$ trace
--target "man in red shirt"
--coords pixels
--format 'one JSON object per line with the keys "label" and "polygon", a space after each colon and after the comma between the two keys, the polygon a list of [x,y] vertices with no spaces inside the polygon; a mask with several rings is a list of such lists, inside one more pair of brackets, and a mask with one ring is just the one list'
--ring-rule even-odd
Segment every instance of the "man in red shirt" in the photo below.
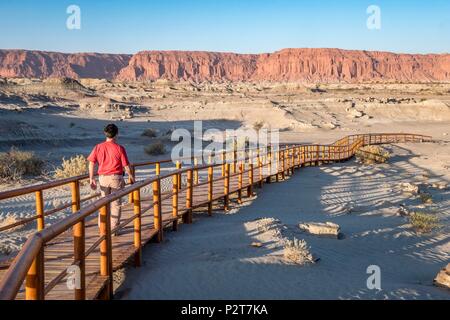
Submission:
{"label": "man in red shirt", "polygon": [[[116,143],[116,139],[118,134],[118,127],[113,124],[109,124],[104,129],[104,133],[106,137],[106,141],[95,146],[88,158],[89,164],[89,169],[90,185],[93,190],[97,190],[97,184],[94,177],[95,165],[98,164],[98,171],[100,188],[102,197],[108,195],[121,189],[125,186],[124,175],[124,169],[130,178],[132,183],[134,183],[134,179],[129,166],[129,162],[126,151],[124,147]],[[112,202],[110,210],[111,218],[111,229],[113,229],[120,224],[121,208],[121,199]]]}

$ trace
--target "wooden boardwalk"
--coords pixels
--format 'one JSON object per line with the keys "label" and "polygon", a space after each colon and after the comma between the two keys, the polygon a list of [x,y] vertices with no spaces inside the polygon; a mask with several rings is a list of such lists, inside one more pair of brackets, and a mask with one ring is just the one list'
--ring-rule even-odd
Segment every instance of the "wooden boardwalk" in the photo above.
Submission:
{"label": "wooden boardwalk", "polygon": [[[71,230],[60,235],[45,246],[45,273],[46,285],[56,276],[67,269],[74,262],[73,247],[73,238]],[[120,230],[119,236],[112,236],[112,247],[113,253],[112,257],[113,269],[115,271],[123,267],[125,263],[133,257],[136,251],[134,244],[134,231],[133,226],[127,226]],[[95,250],[86,259],[86,299],[97,299],[107,281],[108,276],[99,276],[100,251]],[[154,219],[151,200],[142,200],[142,208],[149,208],[146,212],[142,211],[142,244],[146,244],[156,237],[158,231],[154,226]],[[66,277],[63,277],[44,297],[49,300],[71,300],[75,298],[73,290],[68,289]],[[93,218],[86,222],[86,232],[85,239],[86,247],[91,247],[99,238],[98,218]],[[172,197],[162,200],[162,221],[163,228],[172,227],[178,223],[172,215]],[[208,198],[208,185],[204,185],[193,189],[193,209],[205,206],[209,203]],[[179,212],[178,219],[182,219],[188,212],[186,205],[186,193],[182,191],[179,195]],[[213,194],[217,195],[214,200],[218,200],[224,197],[223,181],[215,181]],[[132,204],[124,204],[122,208],[122,220],[132,218],[134,214]],[[238,192],[238,176],[230,177],[230,189]],[[24,299],[26,290],[22,287],[17,298]],[[152,194],[143,194],[144,199],[152,198]],[[254,169],[254,176],[259,175],[259,169]],[[162,198],[171,194],[163,193]]]}
{"label": "wooden boardwalk", "polygon": [[[113,272],[122,267],[128,262],[134,262],[136,266],[140,265],[142,247],[151,241],[160,242],[164,235],[164,228],[170,227],[177,230],[181,219],[184,223],[192,223],[192,210],[203,207],[212,215],[212,204],[219,201],[222,208],[227,210],[230,195],[237,194],[238,199],[253,194],[253,186],[274,181],[282,181],[286,175],[293,174],[295,170],[302,167],[351,159],[360,147],[366,144],[374,144],[409,141],[413,142],[426,141],[432,138],[414,135],[409,140],[404,135],[365,135],[342,139],[332,145],[320,146],[289,146],[277,151],[274,157],[258,155],[256,163],[241,161],[174,170],[170,173],[135,183],[122,191],[99,200],[81,209],[80,205],[78,180],[69,181],[74,186],[72,196],[73,200],[72,207],[75,214],[35,233],[27,242],[8,270],[2,270],[0,274],[0,299],[107,299],[112,298]],[[129,202],[122,206],[122,223],[115,236],[109,225],[109,203],[115,199],[129,197]],[[67,279],[80,279],[75,288],[71,287]],[[165,185],[169,190],[161,190],[161,180],[171,182]],[[99,229],[97,215],[98,211],[101,216],[101,224]],[[185,184],[181,185],[183,175],[187,176]],[[73,266],[76,277],[69,274]],[[152,186],[152,190],[148,190],[147,186]]]}

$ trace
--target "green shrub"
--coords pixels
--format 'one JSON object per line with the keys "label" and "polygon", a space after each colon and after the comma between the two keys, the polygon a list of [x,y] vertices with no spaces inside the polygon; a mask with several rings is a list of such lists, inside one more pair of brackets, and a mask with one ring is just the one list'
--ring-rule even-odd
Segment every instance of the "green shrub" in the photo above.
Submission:
{"label": "green shrub", "polygon": [[166,150],[164,144],[161,142],[157,142],[147,146],[144,148],[144,152],[149,155],[155,156],[160,155],[162,155],[166,153]]}
{"label": "green shrub", "polygon": [[4,153],[0,153],[0,179],[6,181],[18,181],[24,176],[28,175],[35,176],[41,175],[44,167],[44,161],[37,157],[33,152],[21,151],[14,147],[8,152]]}
{"label": "green shrub", "polygon": [[439,227],[440,227],[439,220],[437,217],[430,214],[425,213],[421,212],[414,212],[410,217],[410,222],[412,226],[417,232],[422,233],[428,233]]}
{"label": "green shrub", "polygon": [[88,162],[86,158],[82,155],[77,155],[67,160],[63,158],[61,166],[55,169],[54,178],[59,179],[63,179],[83,175],[88,173]]}
{"label": "green shrub", "polygon": [[157,131],[155,129],[149,128],[150,129],[145,129],[141,135],[142,136],[153,138],[157,137]]}
{"label": "green shrub", "polygon": [[368,145],[370,146],[365,146],[361,148],[356,151],[356,156],[357,160],[364,164],[368,164],[383,163],[387,162],[390,157],[390,154],[386,150],[381,147],[374,145]]}

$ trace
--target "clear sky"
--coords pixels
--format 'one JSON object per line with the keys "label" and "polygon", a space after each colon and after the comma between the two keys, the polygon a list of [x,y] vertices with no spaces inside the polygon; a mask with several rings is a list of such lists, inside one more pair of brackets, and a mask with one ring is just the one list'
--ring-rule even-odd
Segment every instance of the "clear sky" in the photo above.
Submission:
{"label": "clear sky", "polygon": [[[146,1],[130,0],[124,1],[108,0],[19,0],[0,0],[0,48],[34,49],[67,52],[91,52],[134,53],[141,50],[200,50],[248,53],[272,52],[283,48],[312,47],[330,47],[415,53],[450,53],[450,0],[341,0],[174,0]],[[66,28],[67,7],[74,4],[81,8],[81,30],[70,30]],[[378,5],[381,10],[381,30],[369,30],[365,24],[369,16],[366,11],[370,5]]]}

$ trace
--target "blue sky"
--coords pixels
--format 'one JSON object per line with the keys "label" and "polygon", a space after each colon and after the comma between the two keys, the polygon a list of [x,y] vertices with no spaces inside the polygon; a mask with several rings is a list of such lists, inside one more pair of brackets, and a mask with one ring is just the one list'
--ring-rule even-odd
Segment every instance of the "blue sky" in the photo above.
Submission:
{"label": "blue sky", "polygon": [[[166,0],[155,1],[75,0],[68,1],[30,0],[12,1],[0,0],[0,48],[17,48],[69,52],[91,52],[134,53],[141,50],[193,50],[226,51],[245,53],[271,52],[287,47],[330,47],[415,53],[437,53],[450,52],[450,1],[446,0],[351,0],[347,1],[319,0]],[[81,8],[81,30],[67,30],[66,25],[66,8],[73,3]],[[366,10],[369,5],[378,5],[381,9],[381,30],[369,30],[366,26],[367,15]]]}

